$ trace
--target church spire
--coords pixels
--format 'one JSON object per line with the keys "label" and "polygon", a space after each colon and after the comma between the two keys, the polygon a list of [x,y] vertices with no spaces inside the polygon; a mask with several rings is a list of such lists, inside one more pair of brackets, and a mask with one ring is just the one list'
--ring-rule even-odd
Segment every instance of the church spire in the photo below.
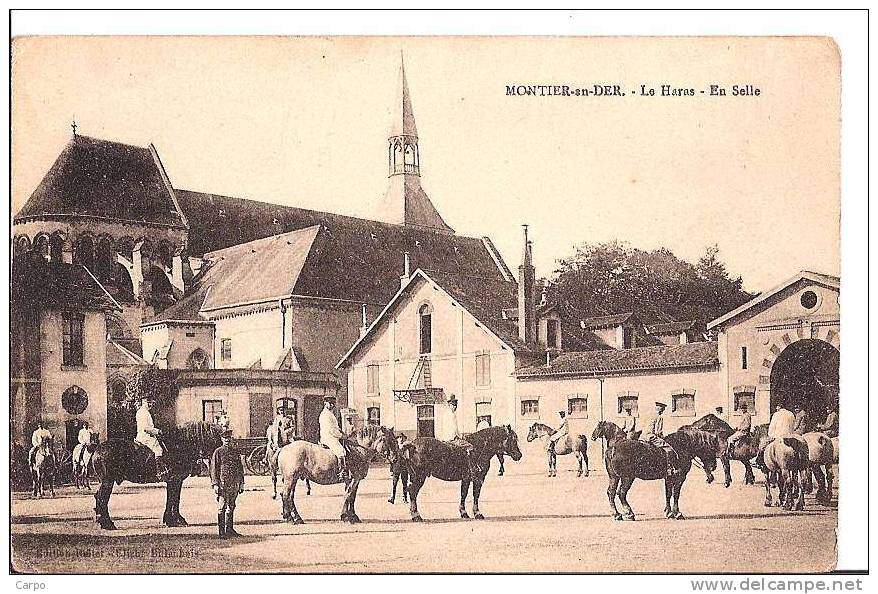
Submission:
{"label": "church spire", "polygon": [[389,186],[384,198],[380,203],[377,218],[393,223],[427,228],[447,233],[455,232],[444,221],[420,185],[420,154],[417,130],[402,54],[397,87],[392,108],[387,150]]}

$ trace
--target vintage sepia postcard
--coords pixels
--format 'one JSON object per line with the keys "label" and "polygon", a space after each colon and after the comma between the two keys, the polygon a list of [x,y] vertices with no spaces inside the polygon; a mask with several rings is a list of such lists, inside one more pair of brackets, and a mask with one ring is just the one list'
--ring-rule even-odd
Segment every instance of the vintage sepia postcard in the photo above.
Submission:
{"label": "vintage sepia postcard", "polygon": [[11,570],[27,574],[221,573],[826,572],[836,569],[839,495],[849,477],[838,473],[841,407],[858,405],[840,390],[841,52],[831,37],[20,37],[12,40],[10,379]]}

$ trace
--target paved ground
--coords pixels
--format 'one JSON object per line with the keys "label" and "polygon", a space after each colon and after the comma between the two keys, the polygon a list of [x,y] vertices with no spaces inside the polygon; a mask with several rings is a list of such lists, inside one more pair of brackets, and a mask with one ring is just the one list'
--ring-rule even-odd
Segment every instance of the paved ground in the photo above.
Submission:
{"label": "paved ground", "polygon": [[[684,522],[664,519],[664,499],[662,482],[636,482],[628,498],[638,515],[637,522],[615,522],[608,514],[604,469],[578,480],[571,471],[574,460],[559,458],[560,477],[544,477],[541,453],[529,446],[521,463],[508,461],[506,477],[489,476],[480,500],[485,522],[457,518],[458,484],[429,479],[418,501],[425,523],[411,523],[406,504],[389,505],[387,468],[374,468],[361,487],[356,510],[365,523],[355,526],[340,522],[341,486],[314,487],[313,496],[297,491],[297,505],[307,524],[295,527],[280,520],[280,503],[271,500],[268,477],[252,477],[238,503],[237,528],[246,537],[230,542],[216,538],[214,496],[205,477],[186,481],[180,510],[192,526],[168,529],[160,525],[165,490],[158,486],[125,485],[116,489],[110,504],[119,531],[101,532],[93,522],[93,497],[65,486],[54,500],[34,500],[17,493],[12,504],[12,540],[14,568],[27,572],[355,572],[446,571],[469,572],[512,571],[626,572],[651,571],[709,572],[824,571],[835,567],[836,510],[817,505],[809,495],[804,513],[763,507],[763,485],[706,485],[702,471],[694,469],[683,489]],[[736,482],[742,479],[743,468],[735,462],[733,469]]]}

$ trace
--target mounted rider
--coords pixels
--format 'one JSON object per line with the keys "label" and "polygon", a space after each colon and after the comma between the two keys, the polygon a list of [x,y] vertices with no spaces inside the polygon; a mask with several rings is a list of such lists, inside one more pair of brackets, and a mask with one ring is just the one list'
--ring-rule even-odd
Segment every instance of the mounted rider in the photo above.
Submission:
{"label": "mounted rider", "polygon": [[668,477],[672,475],[676,467],[677,455],[676,451],[663,439],[663,414],[667,406],[664,402],[655,401],[655,415],[648,422],[646,426],[645,433],[641,439],[665,451],[667,462],[667,471]]}
{"label": "mounted rider", "polygon": [[636,426],[637,418],[633,416],[633,412],[631,408],[625,408],[626,414],[621,430],[625,435],[627,439],[634,439],[634,435],[636,431]]}
{"label": "mounted rider", "polygon": [[554,434],[551,435],[547,441],[547,448],[549,451],[553,451],[557,443],[562,440],[566,440],[569,435],[569,420],[566,416],[566,411],[561,410],[557,412],[561,418],[561,423]]}
{"label": "mounted rider", "polygon": [[46,452],[51,451],[51,446],[53,439],[52,433],[45,428],[42,420],[37,420],[37,426],[32,435],[32,447],[29,452],[28,458],[29,464],[32,468],[35,463],[35,456],[37,451],[41,448],[45,448]]}
{"label": "mounted rider", "polygon": [[803,435],[809,431],[810,421],[808,411],[798,404],[795,407],[795,423],[792,431],[798,435]]}
{"label": "mounted rider", "polygon": [[143,398],[136,414],[136,419],[137,433],[134,441],[147,447],[154,453],[156,468],[156,476],[159,481],[165,480],[168,476],[169,470],[163,458],[164,450],[158,438],[162,432],[155,426],[151,410],[155,404],[155,400],[151,398]]}
{"label": "mounted rider", "polygon": [[816,430],[825,433],[829,438],[838,437],[838,428],[839,422],[837,413],[832,405],[826,407],[827,415],[825,421],[817,425]]}
{"label": "mounted rider", "polygon": [[87,421],[83,421],[83,425],[78,434],[78,458],[77,462],[81,467],[84,463],[84,460],[87,449],[91,444],[95,433],[90,429]]}
{"label": "mounted rider", "polygon": [[347,437],[341,430],[337,419],[333,411],[335,404],[335,399],[328,396],[324,398],[324,407],[319,416],[319,440],[321,444],[327,446],[330,450],[338,459],[338,476],[339,480],[346,482],[350,479],[350,475],[348,471],[346,458],[347,452],[343,442]]}
{"label": "mounted rider", "polygon": [[267,464],[272,452],[276,452],[284,445],[286,445],[286,436],[284,433],[285,427],[291,420],[286,416],[287,410],[283,403],[279,403],[276,407],[276,413],[272,423],[268,426],[266,434],[268,442],[265,459]]}
{"label": "mounted rider", "polygon": [[737,425],[735,432],[728,438],[728,451],[732,451],[738,441],[750,435],[752,428],[752,414],[749,412],[747,404],[742,402],[740,405],[741,417]]}
{"label": "mounted rider", "polygon": [[450,414],[448,415],[447,422],[439,426],[443,430],[439,439],[464,450],[471,477],[474,481],[477,476],[477,470],[472,456],[474,448],[472,444],[464,438],[459,428],[460,426],[457,416],[458,402],[455,395],[451,394],[447,402],[449,406]]}
{"label": "mounted rider", "polygon": [[768,430],[768,436],[769,440],[790,435],[794,432],[796,424],[796,416],[782,404],[778,404],[770,420]]}

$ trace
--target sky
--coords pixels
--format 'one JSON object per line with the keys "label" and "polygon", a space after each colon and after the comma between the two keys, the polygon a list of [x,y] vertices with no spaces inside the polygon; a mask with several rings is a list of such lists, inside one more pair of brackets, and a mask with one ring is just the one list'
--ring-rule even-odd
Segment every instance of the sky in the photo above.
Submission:
{"label": "sky", "polygon": [[[572,256],[575,244],[620,240],[642,249],[667,248],[692,263],[715,243],[732,276],[743,276],[745,289],[760,291],[776,285],[803,269],[839,275],[839,54],[827,38],[388,38],[17,38],[13,48],[13,213],[21,207],[70,138],[73,118],[82,134],[144,146],[154,142],[175,188],[215,193],[370,218],[387,185],[386,142],[402,51],[419,135],[422,185],[445,220],[461,235],[491,237],[513,270],[520,264],[522,223],[529,224],[538,276],[550,276],[558,259]],[[590,88],[595,84],[618,84],[625,97],[506,96],[507,85],[564,85]],[[661,84],[695,89],[695,97],[660,97]],[[760,96],[732,97],[732,84],[758,86]],[[725,98],[699,94],[712,83],[730,90]],[[655,88],[658,96],[640,96],[640,85]]]}

